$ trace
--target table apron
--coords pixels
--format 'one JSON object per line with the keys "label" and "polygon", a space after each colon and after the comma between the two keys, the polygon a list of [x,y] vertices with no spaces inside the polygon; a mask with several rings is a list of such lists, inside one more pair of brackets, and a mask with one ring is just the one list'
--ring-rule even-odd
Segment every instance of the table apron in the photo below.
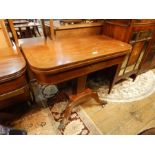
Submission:
{"label": "table apron", "polygon": [[91,64],[76,68],[71,69],[66,71],[57,73],[55,74],[49,73],[49,74],[41,72],[39,73],[38,71],[36,72],[32,70],[33,73],[38,82],[42,84],[55,84],[59,83],[76,78],[80,77],[81,76],[86,75],[93,72],[116,65],[118,65],[122,63],[124,59],[125,55],[121,56],[119,56],[119,57],[103,61],[98,62]]}

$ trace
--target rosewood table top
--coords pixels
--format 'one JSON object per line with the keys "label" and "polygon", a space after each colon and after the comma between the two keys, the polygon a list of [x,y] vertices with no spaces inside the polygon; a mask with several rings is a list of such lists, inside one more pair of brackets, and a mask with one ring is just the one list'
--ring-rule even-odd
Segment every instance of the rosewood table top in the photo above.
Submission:
{"label": "rosewood table top", "polygon": [[94,36],[85,37],[73,38],[67,38],[63,39],[51,40],[49,38],[45,39],[44,37],[31,38],[25,39],[20,39],[21,48],[29,65],[30,65],[31,69],[42,71],[51,71],[51,73],[59,72],[61,70],[65,70],[94,62],[105,60],[109,58],[113,58],[119,56],[127,54],[130,50],[132,46],[128,44],[117,40],[115,40],[103,35],[96,35]]}

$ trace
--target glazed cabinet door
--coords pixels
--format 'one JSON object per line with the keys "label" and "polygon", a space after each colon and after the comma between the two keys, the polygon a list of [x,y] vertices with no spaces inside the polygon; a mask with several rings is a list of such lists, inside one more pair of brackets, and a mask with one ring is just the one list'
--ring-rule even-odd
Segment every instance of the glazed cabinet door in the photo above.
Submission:
{"label": "glazed cabinet door", "polygon": [[145,55],[151,39],[152,38],[153,30],[144,30],[142,31],[137,31],[139,32],[134,31],[132,32],[131,37],[129,42],[132,46],[132,48],[131,52],[126,58],[121,68],[121,70],[119,74],[121,76],[125,74],[129,74],[134,72],[139,69],[141,63],[144,55]]}
{"label": "glazed cabinet door", "polygon": [[142,72],[146,70],[151,69],[155,67],[155,40],[153,39],[150,45],[149,46],[149,47],[145,56],[141,65],[140,71]]}

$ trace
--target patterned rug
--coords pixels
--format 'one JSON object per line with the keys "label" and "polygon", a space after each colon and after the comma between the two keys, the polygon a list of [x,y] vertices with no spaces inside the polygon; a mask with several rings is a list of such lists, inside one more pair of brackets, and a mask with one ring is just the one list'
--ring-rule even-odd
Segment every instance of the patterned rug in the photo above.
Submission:
{"label": "patterned rug", "polygon": [[[95,124],[90,118],[86,112],[79,106],[73,110],[69,119],[68,123],[63,130],[59,130],[58,127],[62,119],[65,108],[68,102],[64,101],[62,102],[57,102],[53,105],[49,105],[49,107],[44,108],[40,108],[32,110],[13,124],[14,128],[24,129],[30,134],[35,135],[33,134],[42,135],[95,135],[102,134]],[[145,98],[151,94],[155,91],[155,77],[154,72],[150,71],[145,73],[138,76],[134,82],[133,82],[131,78],[128,78],[124,81],[115,85],[111,93],[112,94],[107,94],[108,88],[108,81],[102,79],[102,77],[98,77],[98,79],[88,81],[88,85],[93,89],[98,92],[100,99],[106,101],[112,101],[113,103],[128,102],[134,101]],[[55,93],[57,93],[57,88],[53,85],[49,85],[47,86],[39,86],[39,90],[37,90],[35,95],[37,100],[42,102],[43,100],[50,101],[49,99],[54,96]],[[42,92],[39,95],[38,92]]]}
{"label": "patterned rug", "polygon": [[46,108],[33,109],[24,116],[16,121],[12,124],[14,128],[23,129],[27,131],[29,135],[97,135],[101,134],[101,133],[90,119],[86,113],[79,107],[73,110],[69,119],[69,121],[68,123],[63,130],[59,130],[58,126],[60,125],[60,122],[63,116],[63,113],[67,104],[67,102],[60,102],[58,103],[57,103],[53,106]]}
{"label": "patterned rug", "polygon": [[[96,135],[101,134],[101,133],[94,123],[80,106],[74,108],[69,119],[69,121],[66,125],[64,129],[60,130],[61,134],[68,135]],[[60,102],[55,104],[53,105],[55,106],[50,107],[51,112],[55,121],[56,123],[57,121],[57,128],[59,124],[63,117],[64,111],[67,105],[67,102]]]}
{"label": "patterned rug", "polygon": [[25,115],[19,119],[13,122],[12,127],[19,129],[23,129],[27,131],[28,135],[53,135],[60,134],[56,127],[52,116],[50,112],[49,108],[34,108],[34,109],[30,111]]}
{"label": "patterned rug", "polygon": [[[33,87],[35,94],[35,99],[38,104],[39,108],[35,108],[28,113],[20,119],[18,121],[14,122],[13,126],[20,129],[25,129],[28,133],[29,134],[52,134],[73,135],[97,135],[102,133],[98,130],[98,129],[94,123],[80,106],[74,108],[72,112],[68,122],[63,130],[61,130],[58,128],[63,117],[64,111],[68,103],[67,101],[57,101],[57,95],[55,95],[58,91],[57,87],[54,85],[38,85],[37,87],[37,83],[33,83]],[[63,94],[59,94],[63,99]],[[56,101],[52,101],[55,100],[56,98]]]}
{"label": "patterned rug", "polygon": [[155,75],[152,70],[142,74],[137,77],[135,81],[132,80],[134,79],[128,78],[124,80],[124,81],[114,85],[114,86],[110,94],[108,94],[108,81],[104,80],[101,80],[104,78],[99,78],[97,82],[93,80],[89,81],[89,85],[93,90],[98,92],[99,98],[103,101],[108,101],[117,103],[118,102],[130,102],[140,100],[152,94],[155,90]]}

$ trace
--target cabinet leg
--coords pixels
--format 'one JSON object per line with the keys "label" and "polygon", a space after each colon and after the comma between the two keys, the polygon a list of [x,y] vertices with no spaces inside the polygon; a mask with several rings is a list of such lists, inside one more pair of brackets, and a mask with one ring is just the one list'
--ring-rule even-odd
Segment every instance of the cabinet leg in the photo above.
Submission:
{"label": "cabinet leg", "polygon": [[137,76],[136,74],[132,75],[131,78],[133,79],[133,83],[134,82]]}

